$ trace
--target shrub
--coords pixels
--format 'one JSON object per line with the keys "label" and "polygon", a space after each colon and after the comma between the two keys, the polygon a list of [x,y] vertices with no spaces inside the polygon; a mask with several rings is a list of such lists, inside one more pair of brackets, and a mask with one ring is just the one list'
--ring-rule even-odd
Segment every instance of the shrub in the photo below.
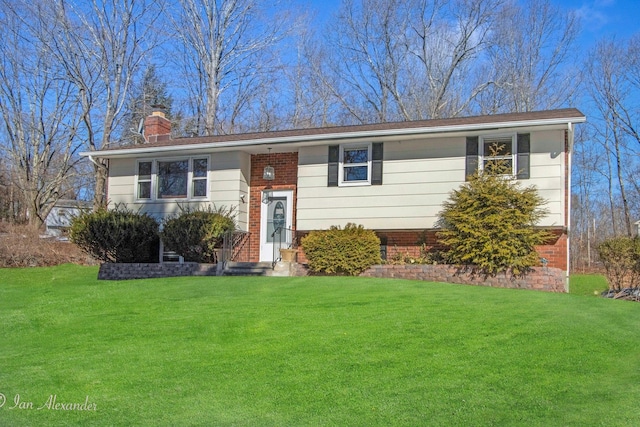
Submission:
{"label": "shrub", "polygon": [[426,265],[431,265],[436,264],[443,263],[438,252],[436,251],[431,251],[427,250],[423,245],[420,250],[420,256],[413,256],[408,253],[396,252],[391,258],[386,261],[387,264],[396,265],[419,264]]}
{"label": "shrub", "polygon": [[158,262],[159,239],[158,234],[158,223],[154,218],[146,214],[134,212],[119,204],[114,210],[100,209],[94,212],[82,213],[73,220],[70,231],[70,239],[84,251],[100,261],[107,262],[127,263],[138,262]]}
{"label": "shrub", "polygon": [[371,266],[380,263],[380,240],[372,230],[366,230],[363,226],[350,223],[344,229],[334,226],[327,230],[312,231],[300,241],[302,245],[311,271],[333,274],[357,275]]}
{"label": "shrub", "polygon": [[552,237],[546,230],[536,229],[535,225],[547,212],[540,207],[545,203],[533,186],[523,188],[508,176],[488,172],[475,174],[457,190],[453,191],[440,214],[439,224],[443,229],[438,233],[439,241],[445,248],[445,257],[448,263],[474,266],[485,274],[494,274],[500,271],[511,270],[513,274],[521,274],[531,267],[539,264],[539,258],[534,246],[543,244]]}
{"label": "shrub", "polygon": [[234,210],[222,207],[205,210],[187,210],[177,217],[165,221],[161,235],[162,240],[167,249],[174,251],[188,261],[204,263],[209,262],[216,262],[214,248],[220,247],[222,243],[222,237],[224,233],[235,229]]}
{"label": "shrub", "polygon": [[9,224],[0,222],[0,268],[9,267],[23,267],[50,266],[68,263],[91,265],[97,263],[92,258],[84,253],[75,245],[67,241],[63,241],[53,238],[42,238],[38,229],[28,225]]}
{"label": "shrub", "polygon": [[600,244],[597,248],[600,258],[603,263],[610,289],[619,291],[625,288],[630,288],[640,286],[640,238],[620,237],[615,237]]}

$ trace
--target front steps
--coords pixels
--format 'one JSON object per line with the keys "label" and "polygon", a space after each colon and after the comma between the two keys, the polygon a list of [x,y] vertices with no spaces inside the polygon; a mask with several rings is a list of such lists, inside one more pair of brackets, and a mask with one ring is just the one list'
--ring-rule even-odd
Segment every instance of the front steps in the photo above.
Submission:
{"label": "front steps", "polygon": [[273,271],[272,263],[268,262],[261,262],[257,263],[247,262],[227,262],[226,267],[222,272],[222,276],[270,276]]}
{"label": "front steps", "polygon": [[228,262],[225,269],[221,271],[220,275],[227,276],[276,276],[285,277],[293,275],[294,272],[293,263],[280,261],[274,265],[269,262],[260,262],[256,263],[248,262]]}

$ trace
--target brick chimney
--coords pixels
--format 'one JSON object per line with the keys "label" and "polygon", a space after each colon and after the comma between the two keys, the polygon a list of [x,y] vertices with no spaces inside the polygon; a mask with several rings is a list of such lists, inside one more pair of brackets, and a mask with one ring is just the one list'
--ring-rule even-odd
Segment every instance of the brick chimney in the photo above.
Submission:
{"label": "brick chimney", "polygon": [[155,111],[150,116],[145,117],[143,134],[146,142],[151,143],[163,141],[167,141],[170,139],[171,129],[171,122],[166,118],[164,113],[160,111]]}

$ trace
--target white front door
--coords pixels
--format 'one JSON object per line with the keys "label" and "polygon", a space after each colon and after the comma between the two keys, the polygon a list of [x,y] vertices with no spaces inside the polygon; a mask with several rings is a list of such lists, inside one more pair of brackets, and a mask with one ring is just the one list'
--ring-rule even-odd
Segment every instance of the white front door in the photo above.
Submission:
{"label": "white front door", "polygon": [[272,262],[280,257],[279,252],[279,248],[288,248],[292,241],[293,199],[293,192],[290,190],[284,190],[274,191],[266,190],[262,193],[260,239],[260,261],[268,261]]}

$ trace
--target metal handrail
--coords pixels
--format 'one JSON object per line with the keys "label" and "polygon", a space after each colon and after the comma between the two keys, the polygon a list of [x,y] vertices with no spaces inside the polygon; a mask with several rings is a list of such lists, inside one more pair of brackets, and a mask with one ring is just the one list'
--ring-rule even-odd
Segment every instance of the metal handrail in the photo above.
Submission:
{"label": "metal handrail", "polygon": [[250,234],[249,232],[238,230],[232,230],[234,231],[229,231],[223,234],[223,243],[219,258],[217,261],[221,269],[226,268],[228,262],[236,260]]}
{"label": "metal handrail", "polygon": [[[294,231],[292,228],[282,227],[277,227],[271,235],[273,243],[273,256],[272,267],[274,267],[277,262],[281,261],[280,249],[282,249],[284,244],[286,249],[292,249],[296,243],[294,235]],[[290,239],[286,238],[291,235]],[[276,242],[276,236],[278,237]]]}

